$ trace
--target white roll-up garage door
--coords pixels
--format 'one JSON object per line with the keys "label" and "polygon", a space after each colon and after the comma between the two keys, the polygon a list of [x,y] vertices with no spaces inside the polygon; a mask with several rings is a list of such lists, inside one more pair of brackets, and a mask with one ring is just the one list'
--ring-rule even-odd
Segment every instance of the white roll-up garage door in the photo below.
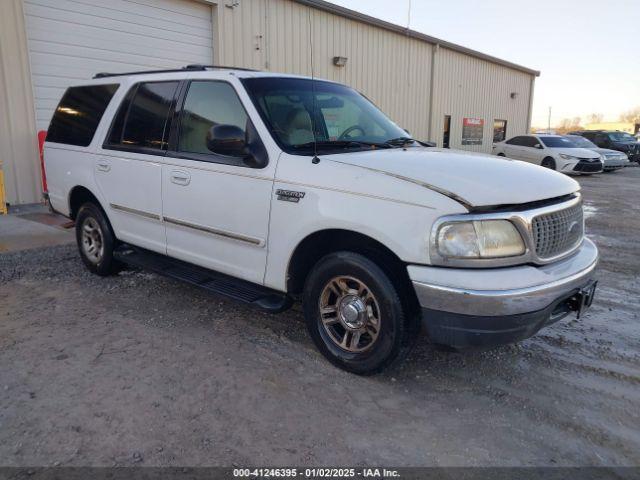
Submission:
{"label": "white roll-up garage door", "polygon": [[212,6],[189,0],[25,0],[24,5],[38,130],[46,129],[55,108],[64,91],[70,84],[90,78],[97,72],[122,72],[152,69],[173,68],[195,63],[210,64],[213,59]]}

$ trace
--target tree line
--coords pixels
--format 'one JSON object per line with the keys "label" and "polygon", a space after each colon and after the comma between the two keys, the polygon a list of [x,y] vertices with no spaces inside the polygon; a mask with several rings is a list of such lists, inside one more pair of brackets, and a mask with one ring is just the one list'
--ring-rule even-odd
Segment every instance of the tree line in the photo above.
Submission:
{"label": "tree line", "polygon": [[[564,134],[570,131],[583,129],[582,120],[580,116],[572,118],[565,118],[560,121],[554,129],[559,134]],[[640,105],[623,113],[619,117],[619,122],[640,123]],[[593,113],[585,117],[585,124],[602,123],[604,118],[604,115],[600,113]]]}

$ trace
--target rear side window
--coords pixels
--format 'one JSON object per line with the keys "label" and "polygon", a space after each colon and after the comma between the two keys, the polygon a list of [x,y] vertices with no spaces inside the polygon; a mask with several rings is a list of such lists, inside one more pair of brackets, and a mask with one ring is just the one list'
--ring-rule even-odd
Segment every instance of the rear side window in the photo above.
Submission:
{"label": "rear side window", "polygon": [[105,145],[107,147],[119,147],[132,150],[145,149],[166,150],[168,144],[169,126],[169,115],[171,107],[179,82],[175,81],[167,82],[153,82],[141,83],[133,87],[127,95],[120,108],[113,123],[109,137]]}
{"label": "rear side window", "polygon": [[62,98],[53,116],[47,132],[46,141],[86,147],[90,144],[100,121],[111,99],[118,88],[119,84],[109,84],[105,85],[98,85],[75,87],[68,88]]}
{"label": "rear side window", "polygon": [[508,144],[518,146],[525,146],[527,141],[528,137],[522,136],[518,136],[512,138],[506,142]]}

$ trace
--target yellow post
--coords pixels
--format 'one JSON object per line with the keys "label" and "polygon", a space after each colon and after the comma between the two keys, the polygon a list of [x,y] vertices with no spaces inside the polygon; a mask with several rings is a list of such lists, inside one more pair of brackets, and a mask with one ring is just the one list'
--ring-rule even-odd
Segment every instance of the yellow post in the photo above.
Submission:
{"label": "yellow post", "polygon": [[2,168],[2,161],[0,161],[0,214],[7,214],[7,209],[5,201],[5,197],[4,180]]}

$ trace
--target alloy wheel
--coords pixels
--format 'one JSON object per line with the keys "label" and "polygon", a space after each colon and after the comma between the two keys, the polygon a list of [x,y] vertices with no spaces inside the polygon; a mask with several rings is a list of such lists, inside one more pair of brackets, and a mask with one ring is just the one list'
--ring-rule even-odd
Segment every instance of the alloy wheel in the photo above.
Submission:
{"label": "alloy wheel", "polygon": [[96,219],[92,217],[87,217],[82,224],[81,235],[81,242],[83,251],[88,259],[95,264],[97,264],[101,261],[104,254],[104,240],[102,231]]}
{"label": "alloy wheel", "polygon": [[356,353],[364,352],[373,346],[379,336],[381,324],[380,309],[376,298],[366,284],[352,276],[339,276],[333,278],[325,285],[320,296],[319,305],[321,319],[324,330],[335,345],[346,351]]}

